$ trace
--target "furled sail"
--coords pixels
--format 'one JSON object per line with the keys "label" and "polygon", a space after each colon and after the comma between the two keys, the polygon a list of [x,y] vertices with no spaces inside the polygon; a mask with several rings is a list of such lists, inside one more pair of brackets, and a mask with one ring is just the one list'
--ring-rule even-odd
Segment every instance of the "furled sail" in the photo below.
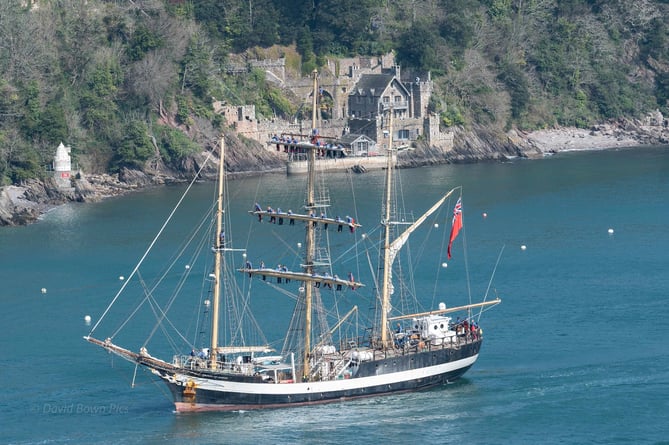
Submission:
{"label": "furled sail", "polygon": [[426,212],[410,226],[397,238],[389,245],[389,264],[386,266],[390,268],[389,277],[389,288],[390,294],[393,294],[394,288],[392,284],[392,266],[397,255],[408,239],[412,232],[413,232],[431,215],[441,206],[444,202],[457,188],[454,188],[447,193],[439,200]]}

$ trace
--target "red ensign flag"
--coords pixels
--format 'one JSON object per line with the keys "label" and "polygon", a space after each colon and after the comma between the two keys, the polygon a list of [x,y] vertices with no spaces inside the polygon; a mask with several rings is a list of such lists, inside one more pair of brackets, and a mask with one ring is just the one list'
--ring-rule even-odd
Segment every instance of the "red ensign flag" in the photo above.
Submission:
{"label": "red ensign flag", "polygon": [[452,226],[450,236],[447,252],[448,259],[451,259],[451,247],[454,240],[457,236],[463,225],[462,220],[462,211],[461,198],[459,198],[454,208],[454,214],[452,222]]}

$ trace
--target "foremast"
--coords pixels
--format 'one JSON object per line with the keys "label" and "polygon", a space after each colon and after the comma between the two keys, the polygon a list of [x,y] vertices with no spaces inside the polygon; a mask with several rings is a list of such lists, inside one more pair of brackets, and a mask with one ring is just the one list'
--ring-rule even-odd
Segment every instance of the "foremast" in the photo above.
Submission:
{"label": "foremast", "polygon": [[221,137],[220,146],[220,157],[218,173],[217,207],[216,222],[216,231],[214,235],[214,247],[215,262],[214,273],[214,287],[212,307],[213,312],[212,321],[211,337],[210,358],[210,368],[213,370],[217,368],[217,357],[220,303],[221,283],[221,266],[224,237],[223,226],[223,205],[224,183],[224,176],[225,144],[224,137]]}

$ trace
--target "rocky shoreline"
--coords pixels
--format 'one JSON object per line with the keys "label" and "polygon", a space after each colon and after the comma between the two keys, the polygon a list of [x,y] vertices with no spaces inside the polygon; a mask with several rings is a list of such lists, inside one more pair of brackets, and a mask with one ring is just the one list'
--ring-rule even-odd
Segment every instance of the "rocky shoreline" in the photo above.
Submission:
{"label": "rocky shoreline", "polygon": [[583,129],[573,129],[545,130],[533,132],[527,135],[528,142],[537,147],[542,154],[556,153],[566,151],[607,149],[648,145],[664,145],[669,144],[669,133],[665,127],[663,132],[659,126],[616,126],[607,124],[597,126],[587,130]]}
{"label": "rocky shoreline", "polygon": [[[622,120],[596,126],[590,129],[560,128],[526,133],[514,130],[507,133],[506,140],[500,140],[499,136],[482,129],[471,131],[456,131],[455,148],[446,152],[429,147],[420,147],[400,160],[400,167],[508,159],[516,157],[537,158],[560,152],[578,150],[593,150],[652,145],[669,145],[669,122],[657,112],[650,115],[643,121]],[[99,174],[79,175],[71,181],[72,187],[66,189],[58,188],[54,180],[31,180],[20,186],[8,186],[0,188],[0,226],[12,226],[32,223],[51,208],[69,202],[96,202],[106,198],[153,186],[187,181],[183,173],[158,170],[145,172],[124,169],[117,175]],[[240,156],[238,162],[226,163],[227,169],[234,175],[246,175],[282,171],[282,160],[270,158],[271,152],[257,152],[251,156]],[[187,170],[194,170],[206,155],[203,153],[192,160],[193,166]],[[215,167],[201,172],[202,179],[210,179]]]}

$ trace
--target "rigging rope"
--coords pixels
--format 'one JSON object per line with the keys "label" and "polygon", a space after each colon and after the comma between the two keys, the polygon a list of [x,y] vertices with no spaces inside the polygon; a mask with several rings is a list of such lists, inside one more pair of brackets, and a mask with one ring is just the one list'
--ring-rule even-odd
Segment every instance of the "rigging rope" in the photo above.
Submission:
{"label": "rigging rope", "polygon": [[161,227],[158,233],[154,238],[145,252],[129,276],[125,281],[108,306],[90,331],[88,336],[91,336],[120,296],[139,269],[143,262],[151,251],[155,244],[158,240],[192,187],[195,183],[200,174],[211,158],[212,154],[210,151],[207,157],[198,171],[182,195],[177,204]]}
{"label": "rigging rope", "polygon": [[[488,286],[484,295],[483,302],[487,301],[487,299],[490,289],[493,280],[498,266],[505,248],[504,244],[501,249],[491,275],[491,277],[489,281]],[[480,310],[478,315],[477,322],[480,320],[484,307],[482,306]]]}
{"label": "rigging rope", "polygon": [[[195,236],[201,229],[207,219],[203,218],[191,237],[182,247],[174,259],[169,265],[166,270],[150,290],[145,284],[138,269],[137,273],[141,284],[145,292],[146,296],[112,335],[111,338],[114,338],[136,314],[149,297],[166,277],[168,273],[174,266],[185,250],[186,247],[191,243]],[[203,247],[206,240],[202,240],[194,255],[189,263],[192,265],[194,261],[191,261],[196,257]],[[184,285],[186,276],[182,276],[178,290]],[[150,335],[143,345],[146,346],[151,337]],[[176,295],[175,295],[168,305],[168,310],[171,305]],[[159,325],[162,320],[158,320]]]}
{"label": "rigging rope", "polygon": [[[461,214],[463,231],[462,229],[463,254],[464,260],[466,281],[467,287],[468,300],[468,304],[472,304],[472,299],[471,282],[470,278],[468,258],[467,239],[467,232],[465,222],[465,213],[463,210]],[[470,315],[472,311],[468,310],[468,315]],[[462,197],[462,187],[460,195]]]}

